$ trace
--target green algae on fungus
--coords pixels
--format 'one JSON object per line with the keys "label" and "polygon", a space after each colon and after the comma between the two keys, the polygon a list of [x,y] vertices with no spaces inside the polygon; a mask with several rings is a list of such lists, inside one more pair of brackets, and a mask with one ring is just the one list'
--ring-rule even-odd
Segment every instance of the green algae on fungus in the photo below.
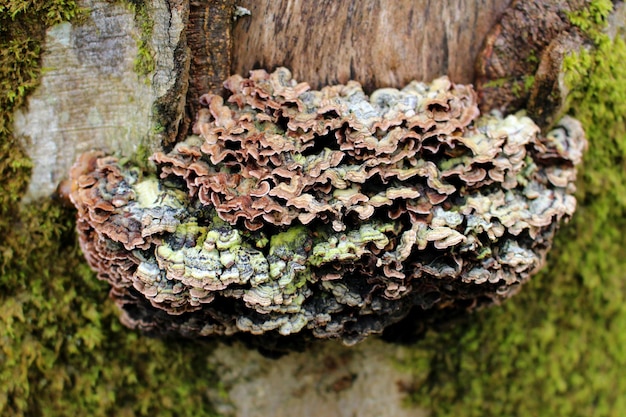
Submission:
{"label": "green algae on fungus", "polygon": [[367,98],[356,81],[312,91],[306,83],[297,83],[286,68],[270,73],[254,70],[248,79],[233,75],[224,84],[232,93],[226,104],[221,96],[206,95],[192,135],[168,153],[158,152],[152,157],[161,175],[159,180],[97,152],[85,153],[72,169],[72,199],[77,208],[80,243],[90,264],[112,286],[111,295],[122,309],[124,324],[153,333],[179,333],[189,337],[246,332],[254,334],[309,335],[321,338],[340,338],[349,345],[405,317],[413,307],[425,309],[463,309],[498,302],[512,295],[543,263],[559,221],[570,218],[574,211],[573,184],[586,142],[580,124],[568,117],[544,137],[530,119],[521,115],[502,116],[496,113],[478,118],[476,97],[471,87],[453,84],[444,76],[429,84],[413,82],[402,90],[380,89]]}

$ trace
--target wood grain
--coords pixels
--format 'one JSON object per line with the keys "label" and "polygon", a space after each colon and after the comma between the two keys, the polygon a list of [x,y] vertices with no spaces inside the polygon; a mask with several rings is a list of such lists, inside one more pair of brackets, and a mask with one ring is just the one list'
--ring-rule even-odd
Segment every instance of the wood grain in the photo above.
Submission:
{"label": "wood grain", "polygon": [[223,92],[223,82],[230,74],[231,55],[232,47],[231,37],[233,18],[235,8],[233,0],[192,0],[189,4],[189,18],[187,24],[187,45],[191,52],[191,59],[189,71],[189,83],[187,93],[185,115],[179,138],[182,139],[186,136],[199,108],[199,97],[208,92],[219,94]]}
{"label": "wood grain", "polygon": [[309,82],[314,88],[333,83],[344,83],[352,78],[362,83],[367,91],[384,86],[399,87],[414,79],[427,81],[446,73],[456,82],[468,83],[473,81],[475,59],[489,30],[509,4],[510,0],[244,0],[238,4],[251,10],[251,15],[238,19],[233,32],[233,59],[231,68],[233,73],[247,74],[249,70],[257,68],[273,69],[278,66],[286,66],[292,70],[296,79]]}
{"label": "wood grain", "polygon": [[187,34],[187,43],[192,52],[192,60],[190,68],[190,77],[192,81],[190,88],[194,93],[187,96],[191,99],[196,99],[207,91],[216,92],[221,90],[223,81],[229,74],[229,68],[231,57],[231,35],[234,9],[233,0],[217,0],[205,1],[198,0],[190,2],[190,11]]}

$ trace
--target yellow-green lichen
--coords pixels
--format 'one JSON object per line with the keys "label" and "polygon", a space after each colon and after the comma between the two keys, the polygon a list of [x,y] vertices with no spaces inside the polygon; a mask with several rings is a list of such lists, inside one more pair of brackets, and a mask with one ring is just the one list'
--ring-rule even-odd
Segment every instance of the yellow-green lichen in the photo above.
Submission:
{"label": "yellow-green lichen", "polygon": [[314,266],[318,266],[335,262],[343,262],[353,260],[360,258],[365,251],[367,244],[372,243],[379,248],[385,247],[389,240],[384,233],[394,229],[392,224],[365,224],[358,229],[345,234],[334,234],[324,241],[320,242],[314,246],[308,262]]}
{"label": "yellow-green lichen", "polygon": [[285,267],[284,260],[305,264],[306,260],[306,256],[311,249],[312,242],[309,230],[303,226],[294,226],[281,233],[272,236],[270,242],[269,255],[268,260],[272,260],[269,266],[269,277],[283,279],[280,283],[283,293],[291,295],[304,286],[311,276],[309,268],[304,266],[295,273],[286,273],[284,270]]}
{"label": "yellow-green lichen", "polygon": [[296,226],[290,228],[285,231],[272,236],[270,242],[270,254],[279,256],[280,258],[282,252],[295,253],[303,251],[311,243],[307,243],[310,239],[310,234],[306,227],[302,226]]}

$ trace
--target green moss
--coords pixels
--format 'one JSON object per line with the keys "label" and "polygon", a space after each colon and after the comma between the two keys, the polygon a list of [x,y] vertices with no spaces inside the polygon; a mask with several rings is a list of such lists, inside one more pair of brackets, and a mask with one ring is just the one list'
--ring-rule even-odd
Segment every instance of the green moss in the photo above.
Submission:
{"label": "green moss", "polygon": [[[509,84],[511,91],[515,98],[521,98],[523,94],[527,94],[533,86],[535,79],[533,75],[525,75],[521,78],[511,77],[505,77],[489,81],[484,84],[484,88],[501,88]],[[528,62],[534,62],[533,60],[529,59]]]}
{"label": "green moss", "polygon": [[21,150],[11,135],[10,129],[14,109],[24,104],[26,96],[38,85],[38,78],[41,72],[40,59],[46,28],[65,20],[73,19],[78,20],[83,16],[83,12],[73,0],[58,0],[43,2],[31,2],[19,0],[10,0],[0,3],[0,110],[0,181],[3,191],[0,195],[0,216],[4,217],[12,215],[21,195],[27,186],[31,167],[30,161]]}
{"label": "green moss", "polygon": [[0,415],[89,415],[96,416],[119,415],[213,415],[204,392],[215,378],[205,358],[211,347],[192,343],[184,344],[145,338],[123,327],[118,321],[116,308],[107,299],[108,285],[98,281],[83,260],[75,243],[73,212],[54,202],[45,202],[21,210],[17,221],[5,219],[0,225],[5,240],[0,257],[0,348],[4,365],[0,369]]}
{"label": "green moss", "polygon": [[531,50],[528,56],[525,60],[526,62],[534,65],[538,65],[540,61],[539,57],[536,55],[536,51],[532,50]]}
{"label": "green moss", "polygon": [[535,81],[535,77],[532,75],[526,75],[523,77],[524,93],[526,93],[530,92],[530,91],[533,86]]}
{"label": "green moss", "polygon": [[582,31],[591,36],[592,40],[597,42],[604,37],[602,29],[607,23],[607,19],[613,8],[613,3],[609,0],[591,0],[587,6],[581,9],[573,11],[567,15],[571,23],[580,28]]}
{"label": "green moss", "polygon": [[136,39],[138,51],[134,61],[134,70],[138,75],[146,77],[146,82],[149,82],[148,75],[154,72],[156,65],[154,57],[155,53],[151,45],[151,41],[154,23],[148,12],[146,2],[139,0],[120,0],[135,14],[135,22],[140,31],[139,35]]}
{"label": "green moss", "polygon": [[[525,286],[520,294],[500,307],[486,310],[474,315],[463,325],[447,333],[431,334],[413,350],[403,365],[415,374],[415,387],[408,396],[410,402],[431,408],[435,417],[458,415],[473,416],[618,416],[626,414],[626,380],[623,375],[626,364],[626,203],[626,68],[623,64],[626,58],[626,45],[622,39],[612,41],[605,35],[596,37],[597,49],[594,53],[584,51],[567,59],[566,79],[572,89],[570,112],[583,123],[590,144],[578,184],[578,210],[570,224],[559,232],[546,269]],[[592,2],[596,10],[607,2]],[[602,22],[607,19],[596,16],[592,22]]]}
{"label": "green moss", "polygon": [[39,63],[46,28],[65,20],[78,19],[81,15],[82,11],[73,0],[56,0],[43,2],[35,1],[10,0],[0,3],[0,107],[3,111],[0,120],[0,134],[4,136],[9,135],[10,115],[15,107],[22,105],[27,94],[36,87],[41,69]]}
{"label": "green moss", "polygon": [[82,18],[83,12],[73,0],[58,0],[43,2],[31,2],[19,0],[11,0],[0,3],[0,178],[3,191],[0,195],[0,214],[2,218],[13,215],[17,202],[27,186],[31,167],[30,161],[21,150],[11,135],[10,129],[14,109],[24,104],[26,96],[38,85],[38,78],[41,72],[40,59],[46,28],[62,21],[72,19],[76,20]]}
{"label": "green moss", "polygon": [[149,144],[149,140],[146,138],[140,142],[132,155],[128,156],[120,156],[119,162],[123,165],[129,164],[131,166],[135,167],[145,176],[156,176],[156,166],[150,158],[154,151]]}
{"label": "green moss", "polygon": [[486,88],[498,88],[502,87],[511,81],[511,79],[507,77],[503,78],[502,78],[491,80],[484,84],[485,89]]}
{"label": "green moss", "polygon": [[74,229],[74,211],[57,200],[42,201],[28,206],[20,206],[20,198],[28,183],[31,165],[10,132],[12,110],[24,103],[25,97],[37,85],[40,72],[40,56],[46,28],[63,20],[80,18],[82,12],[73,1],[59,0],[34,2],[12,0],[0,4],[0,138],[0,416],[54,416],[77,415],[86,416],[177,415],[201,416],[214,415],[206,396],[206,388],[215,382],[215,376],[206,359],[211,347],[194,343],[178,343],[146,338],[123,327],[118,321],[116,309],[108,299],[108,285],[97,280],[78,250]]}

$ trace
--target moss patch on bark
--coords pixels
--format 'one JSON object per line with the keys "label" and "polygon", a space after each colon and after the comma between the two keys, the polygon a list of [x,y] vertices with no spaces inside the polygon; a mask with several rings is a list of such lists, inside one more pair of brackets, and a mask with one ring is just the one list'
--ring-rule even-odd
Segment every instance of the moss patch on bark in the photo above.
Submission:
{"label": "moss patch on bark", "polygon": [[108,285],[98,281],[83,259],[76,242],[74,211],[55,198],[25,206],[19,203],[28,183],[31,164],[10,133],[12,110],[24,104],[27,94],[35,88],[41,73],[40,58],[46,28],[62,21],[80,19],[82,12],[74,1],[58,0],[47,2],[10,1],[0,6],[0,151],[0,364],[0,414],[8,416],[35,415],[59,416],[63,415],[120,416],[148,415],[171,416],[215,416],[206,395],[206,387],[215,384],[216,378],[206,359],[212,346],[150,339],[122,327],[117,318],[115,307],[107,300]]}
{"label": "moss patch on bark", "polygon": [[[414,349],[403,365],[415,375],[414,385],[407,391],[410,402],[431,408],[435,417],[459,415],[470,416],[618,416],[626,413],[626,380],[623,375],[626,364],[626,124],[626,45],[621,38],[612,39],[596,30],[606,19],[590,12],[594,24],[582,29],[593,30],[597,49],[592,53],[583,50],[565,61],[566,79],[572,89],[570,112],[584,124],[589,143],[578,185],[578,209],[571,223],[560,231],[548,261],[548,268],[526,285],[520,294],[501,307],[483,311],[470,318],[467,323],[446,333],[431,334]],[[606,13],[606,7],[590,9]]]}

